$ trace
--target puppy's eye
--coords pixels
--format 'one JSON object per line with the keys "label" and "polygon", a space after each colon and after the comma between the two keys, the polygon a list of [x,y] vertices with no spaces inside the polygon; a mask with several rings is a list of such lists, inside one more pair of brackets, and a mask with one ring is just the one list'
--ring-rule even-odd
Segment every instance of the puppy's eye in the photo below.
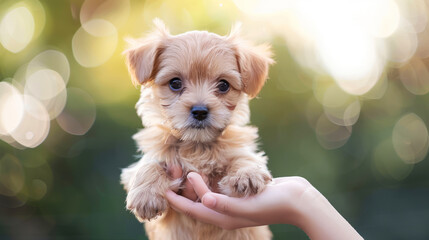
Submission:
{"label": "puppy's eye", "polygon": [[177,78],[174,78],[170,80],[169,85],[171,90],[174,91],[178,91],[182,89],[182,83],[181,79]]}
{"label": "puppy's eye", "polygon": [[223,80],[220,80],[217,86],[218,89],[220,93],[224,93],[229,92],[227,91],[231,88],[230,87],[229,83],[225,80],[221,79]]}

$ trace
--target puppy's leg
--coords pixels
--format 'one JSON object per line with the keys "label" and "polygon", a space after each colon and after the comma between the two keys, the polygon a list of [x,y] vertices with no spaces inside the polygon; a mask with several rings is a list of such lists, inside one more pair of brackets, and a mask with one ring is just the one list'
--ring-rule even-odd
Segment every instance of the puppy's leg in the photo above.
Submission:
{"label": "puppy's leg", "polygon": [[129,168],[123,170],[121,176],[121,181],[126,189],[129,191],[126,199],[126,207],[135,214],[139,221],[148,220],[152,219],[161,214],[167,209],[168,205],[164,197],[164,193],[169,189],[170,181],[162,164],[154,160],[142,159],[136,164],[131,165]]}
{"label": "puppy's leg", "polygon": [[132,164],[131,165],[124,169],[122,169],[122,172],[120,177],[120,181],[122,185],[123,185],[125,190],[128,192],[129,187],[130,183],[134,176],[136,171],[138,168],[136,167],[138,163],[138,162]]}
{"label": "puppy's leg", "polygon": [[220,180],[219,185],[220,191],[225,194],[230,196],[239,197],[254,195],[260,192],[264,189],[266,184],[267,184],[271,181],[272,177],[265,164],[265,157],[261,156],[250,156],[237,159],[233,161],[225,176]]}

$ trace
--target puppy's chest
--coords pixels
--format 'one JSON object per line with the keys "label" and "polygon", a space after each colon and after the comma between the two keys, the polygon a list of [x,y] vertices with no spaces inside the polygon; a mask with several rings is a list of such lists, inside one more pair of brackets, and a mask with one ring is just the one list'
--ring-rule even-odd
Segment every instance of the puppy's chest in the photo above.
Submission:
{"label": "puppy's chest", "polygon": [[176,151],[176,159],[183,167],[187,171],[196,171],[202,174],[207,175],[219,175],[223,174],[231,161],[230,157],[228,155],[228,150],[220,147],[214,144],[213,145],[205,144],[182,144],[177,146]]}

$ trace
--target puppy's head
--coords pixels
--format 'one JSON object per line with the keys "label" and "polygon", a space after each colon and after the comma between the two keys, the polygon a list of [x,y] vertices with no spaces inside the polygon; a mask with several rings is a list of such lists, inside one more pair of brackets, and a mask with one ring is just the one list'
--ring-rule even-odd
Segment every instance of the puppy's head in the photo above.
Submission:
{"label": "puppy's head", "polygon": [[228,36],[221,36],[204,31],[193,31],[178,35],[172,36],[161,21],[155,20],[155,30],[145,38],[130,41],[130,47],[125,51],[128,67],[134,83],[142,85],[143,92],[141,101],[144,109],[139,111],[145,123],[154,122],[144,118],[152,118],[162,122],[157,123],[169,127],[174,135],[182,140],[205,142],[212,141],[230,124],[236,124],[233,120],[241,117],[233,117],[236,111],[245,111],[244,118],[248,118],[247,99],[257,96],[267,78],[268,68],[273,61],[270,57],[271,53],[267,45],[255,47],[242,40],[238,35],[238,27],[234,28]]}

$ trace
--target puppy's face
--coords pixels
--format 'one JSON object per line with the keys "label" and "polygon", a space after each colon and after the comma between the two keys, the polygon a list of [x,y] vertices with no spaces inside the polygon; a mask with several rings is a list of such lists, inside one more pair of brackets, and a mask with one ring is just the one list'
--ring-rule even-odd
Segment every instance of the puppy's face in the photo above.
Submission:
{"label": "puppy's face", "polygon": [[237,36],[232,35],[224,37],[211,33],[200,31],[195,31],[175,36],[170,35],[162,23],[156,22],[157,30],[148,37],[135,41],[130,49],[126,51],[129,69],[134,81],[151,89],[152,95],[157,101],[156,107],[159,111],[164,125],[168,126],[174,135],[182,140],[205,142],[212,141],[231,123],[231,118],[238,105],[243,102],[243,98],[247,98],[246,94],[252,97],[257,95],[266,79],[269,65],[272,61],[269,57],[270,53],[267,48],[259,49],[247,45],[238,40]]}

